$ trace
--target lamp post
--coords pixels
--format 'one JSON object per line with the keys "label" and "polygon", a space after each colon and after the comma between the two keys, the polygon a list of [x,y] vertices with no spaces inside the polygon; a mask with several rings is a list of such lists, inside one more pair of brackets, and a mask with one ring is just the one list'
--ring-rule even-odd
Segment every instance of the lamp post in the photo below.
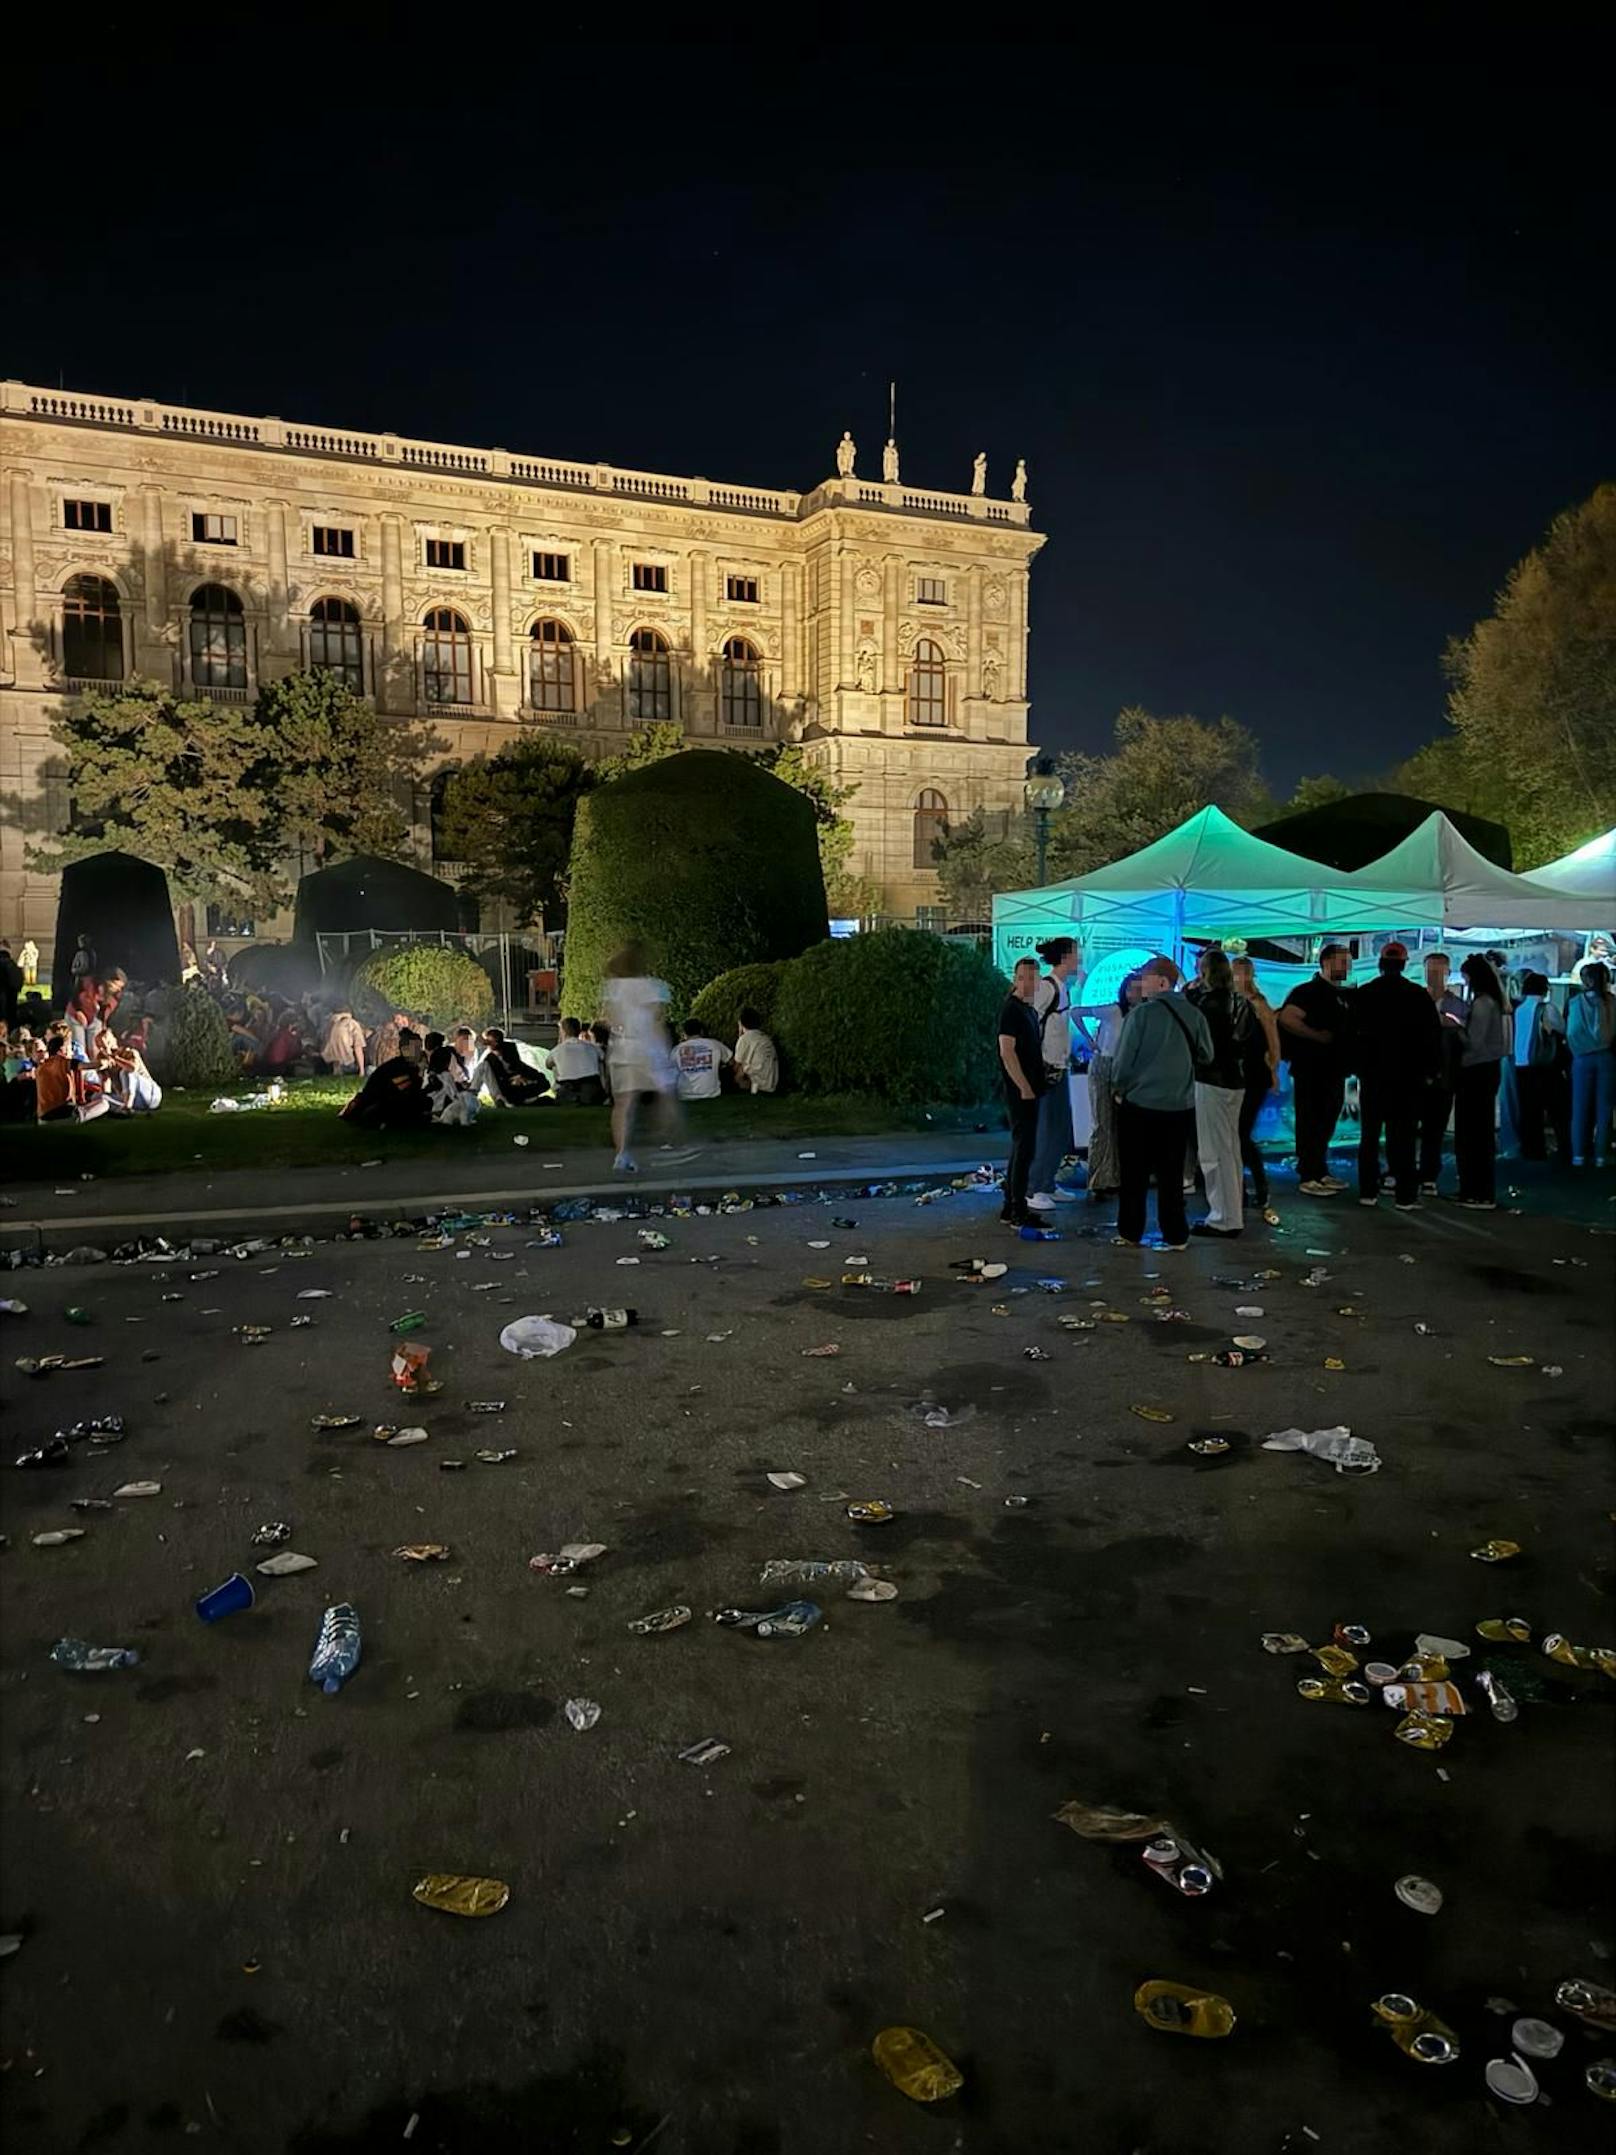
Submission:
{"label": "lamp post", "polygon": [[1050,816],[1064,803],[1065,786],[1055,771],[1052,758],[1040,757],[1036,762],[1024,785],[1025,803],[1033,818],[1036,853],[1036,879],[1040,886],[1044,883]]}

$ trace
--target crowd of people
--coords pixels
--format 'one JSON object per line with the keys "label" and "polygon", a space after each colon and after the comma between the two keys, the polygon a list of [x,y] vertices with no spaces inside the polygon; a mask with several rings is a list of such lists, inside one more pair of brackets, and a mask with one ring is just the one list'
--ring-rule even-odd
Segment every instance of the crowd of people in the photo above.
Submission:
{"label": "crowd of people", "polygon": [[[149,1019],[125,1024],[117,1017],[129,987],[125,972],[116,966],[100,978],[83,966],[73,971],[71,991],[62,1015],[36,1025],[10,1017],[4,1039],[4,1080],[0,1090],[0,1121],[93,1121],[105,1116],[151,1113],[161,1106],[163,1091],[147,1065]],[[6,961],[14,966],[8,946],[0,946]]]}
{"label": "crowd of people", "polygon": [[[1149,1191],[1154,1184],[1157,1228],[1166,1248],[1185,1249],[1191,1235],[1227,1239],[1243,1232],[1247,1205],[1274,1219],[1256,1124],[1289,1063],[1299,1192],[1310,1199],[1331,1200],[1353,1186],[1332,1171],[1329,1152],[1355,1077],[1358,1114],[1357,1201],[1376,1206],[1389,1179],[1394,1206],[1407,1213],[1441,1192],[1444,1140],[1451,1124],[1459,1205],[1495,1210],[1501,1090],[1507,1131],[1522,1159],[1545,1159],[1551,1133],[1561,1161],[1575,1167],[1610,1163],[1616,1102],[1616,998],[1606,964],[1585,962],[1562,1013],[1542,972],[1522,971],[1508,987],[1499,952],[1465,957],[1457,992],[1446,953],[1426,954],[1423,984],[1409,979],[1407,946],[1389,940],[1378,954],[1376,978],[1353,988],[1349,947],[1325,942],[1313,977],[1290,990],[1276,1011],[1263,994],[1252,959],[1211,946],[1200,953],[1192,984],[1172,958],[1158,954],[1124,980],[1113,1009],[1080,1015],[1072,1003],[1082,955],[1073,938],[1052,938],[1017,964],[997,1032],[1011,1136],[1003,1218],[1016,1228],[1035,1223],[1078,1195],[1055,1179],[1073,1148],[1068,1080],[1075,1041],[1087,1069],[1092,1126],[1086,1161],[1088,1198],[1117,1201],[1117,1242],[1137,1246],[1145,1236]],[[1208,1211],[1191,1227],[1186,1205],[1199,1180]]]}

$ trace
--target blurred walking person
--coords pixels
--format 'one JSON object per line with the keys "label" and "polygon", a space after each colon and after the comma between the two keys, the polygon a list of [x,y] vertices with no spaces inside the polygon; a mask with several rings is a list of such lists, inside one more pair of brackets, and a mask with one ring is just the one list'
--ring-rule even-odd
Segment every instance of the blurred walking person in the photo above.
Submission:
{"label": "blurred walking person", "polygon": [[[672,995],[668,984],[648,974],[646,954],[639,941],[629,941],[609,961],[601,999],[610,1030],[607,1054],[612,1101],[611,1120],[615,1149],[614,1172],[638,1172],[630,1149],[638,1108],[643,1104],[655,1107],[670,1138],[681,1134],[676,1071],[666,1013]],[[693,1149],[682,1150],[675,1157],[692,1158]]]}

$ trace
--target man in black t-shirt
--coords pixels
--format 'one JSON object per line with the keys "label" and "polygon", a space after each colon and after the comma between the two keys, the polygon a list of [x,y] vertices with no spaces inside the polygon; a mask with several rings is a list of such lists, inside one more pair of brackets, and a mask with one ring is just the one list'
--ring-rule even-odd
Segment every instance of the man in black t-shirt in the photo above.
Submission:
{"label": "man in black t-shirt", "polygon": [[1296,1158],[1300,1192],[1313,1197],[1333,1197],[1348,1186],[1330,1172],[1328,1150],[1344,1103],[1346,1077],[1352,1062],[1352,991],[1345,986],[1350,967],[1350,952],[1345,944],[1327,941],[1320,950],[1318,974],[1290,991],[1279,1013],[1280,1042],[1292,1069]]}
{"label": "man in black t-shirt", "polygon": [[1026,1202],[1029,1176],[1037,1140],[1040,1097],[1044,1081],[1042,1036],[1031,1001],[1039,975],[1035,959],[1019,959],[1013,970],[1011,991],[1000,1011],[997,1039],[1012,1142],[1005,1175],[1002,1221],[1018,1228],[1035,1222]]}

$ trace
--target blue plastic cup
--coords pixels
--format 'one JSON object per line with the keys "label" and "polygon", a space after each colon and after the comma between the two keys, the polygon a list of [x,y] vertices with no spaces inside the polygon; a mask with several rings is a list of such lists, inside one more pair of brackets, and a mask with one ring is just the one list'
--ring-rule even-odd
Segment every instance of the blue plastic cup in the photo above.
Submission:
{"label": "blue plastic cup", "polygon": [[238,1571],[219,1586],[198,1598],[195,1604],[196,1614],[204,1623],[213,1623],[232,1613],[250,1608],[255,1602],[255,1591],[250,1581]]}

